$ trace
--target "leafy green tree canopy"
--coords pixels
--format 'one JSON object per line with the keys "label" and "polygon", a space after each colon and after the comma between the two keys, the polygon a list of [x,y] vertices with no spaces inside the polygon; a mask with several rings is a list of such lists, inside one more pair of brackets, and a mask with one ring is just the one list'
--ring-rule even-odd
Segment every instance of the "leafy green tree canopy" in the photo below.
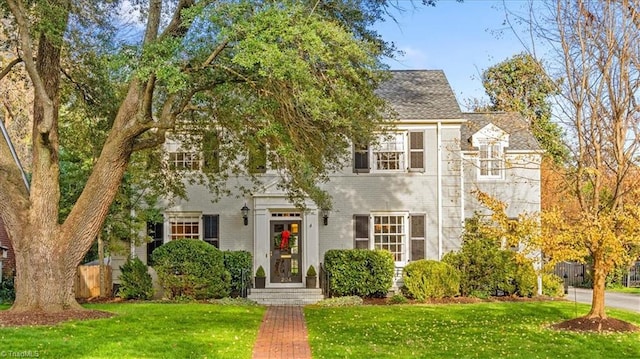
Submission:
{"label": "leafy green tree canopy", "polygon": [[530,127],[535,137],[550,156],[558,163],[564,162],[567,158],[568,152],[562,141],[562,132],[559,126],[551,120],[551,110],[550,97],[557,94],[558,88],[556,83],[546,73],[541,63],[530,54],[523,53],[516,55],[485,70],[482,75],[482,82],[491,103],[488,109],[494,111],[518,112],[530,121]]}
{"label": "leafy green tree canopy", "polygon": [[[31,191],[27,191],[5,143],[0,140],[0,212],[17,255],[16,299],[13,311],[79,309],[73,294],[74,270],[102,228],[134,156],[160,147],[169,136],[177,138],[185,150],[202,150],[204,158],[218,163],[206,167],[205,175],[187,178],[208,185],[214,193],[222,192],[220,184],[231,175],[247,173],[245,164],[253,149],[267,149],[269,165],[280,170],[282,186],[298,204],[308,197],[324,207],[330,201],[318,185],[330,171],[343,166],[351,141],[366,143],[384,123],[389,111],[373,91],[386,76],[380,57],[392,49],[369,28],[394,2],[374,0],[325,2],[311,1],[222,1],[194,0],[86,1],[10,0],[0,3],[9,46],[13,47],[33,86],[32,168]],[[85,181],[68,200],[68,210],[61,214],[61,158],[65,155],[87,174]],[[121,12],[123,3],[141,14],[139,23],[145,30],[123,36]],[[75,135],[96,143],[89,156],[71,143]],[[150,161],[160,169],[141,168],[161,174],[160,180],[172,178],[170,168],[161,161]],[[0,74],[9,73],[18,62],[13,61]],[[145,186],[140,181],[133,190]]]}

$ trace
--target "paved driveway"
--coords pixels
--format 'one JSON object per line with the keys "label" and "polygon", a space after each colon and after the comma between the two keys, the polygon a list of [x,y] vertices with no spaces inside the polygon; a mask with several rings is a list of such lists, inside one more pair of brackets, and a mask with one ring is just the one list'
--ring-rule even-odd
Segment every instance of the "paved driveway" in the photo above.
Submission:
{"label": "paved driveway", "polygon": [[[610,292],[605,292],[605,307],[626,309],[640,313],[640,295],[629,294]],[[564,297],[570,301],[574,301],[581,303],[591,304],[592,298],[592,289],[569,287],[568,294]]]}

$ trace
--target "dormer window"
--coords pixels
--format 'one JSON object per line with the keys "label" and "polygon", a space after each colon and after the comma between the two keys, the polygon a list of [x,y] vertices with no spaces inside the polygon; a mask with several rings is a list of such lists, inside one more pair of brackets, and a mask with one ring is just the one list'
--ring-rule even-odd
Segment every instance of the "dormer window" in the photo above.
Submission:
{"label": "dormer window", "polygon": [[509,134],[493,124],[488,124],[472,136],[472,145],[478,149],[478,179],[503,179],[505,167],[505,149],[509,144]]}

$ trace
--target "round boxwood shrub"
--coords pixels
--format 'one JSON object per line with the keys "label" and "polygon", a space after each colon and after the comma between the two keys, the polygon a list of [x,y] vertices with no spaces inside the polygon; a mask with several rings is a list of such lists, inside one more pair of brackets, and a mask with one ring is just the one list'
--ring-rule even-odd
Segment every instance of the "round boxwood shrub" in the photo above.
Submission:
{"label": "round boxwood shrub", "polygon": [[130,258],[120,267],[121,273],[120,278],[121,282],[118,293],[118,296],[127,299],[139,299],[146,300],[152,298],[154,292],[152,278],[148,271],[148,267],[137,257],[132,259]]}
{"label": "round boxwood shrub", "polygon": [[159,281],[169,299],[200,299],[221,298],[229,295],[231,277],[229,271],[225,269],[223,253],[204,241],[189,239],[172,241],[154,250],[152,254]]}
{"label": "round boxwood shrub", "polygon": [[421,301],[432,298],[437,298],[452,297],[459,294],[460,282],[460,272],[452,266],[446,263],[432,260],[419,260],[410,263],[405,266],[403,270],[403,281],[408,295],[416,300]]}

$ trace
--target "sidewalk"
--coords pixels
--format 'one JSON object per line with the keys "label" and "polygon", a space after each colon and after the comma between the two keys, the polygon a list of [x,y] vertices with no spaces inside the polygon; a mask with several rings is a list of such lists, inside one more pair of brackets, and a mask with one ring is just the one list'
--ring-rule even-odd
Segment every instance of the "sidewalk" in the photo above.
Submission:
{"label": "sidewalk", "polygon": [[285,358],[307,359],[311,359],[311,351],[308,341],[306,325],[304,319],[304,315],[301,306],[269,306],[264,316],[253,351],[253,359],[260,359]]}

